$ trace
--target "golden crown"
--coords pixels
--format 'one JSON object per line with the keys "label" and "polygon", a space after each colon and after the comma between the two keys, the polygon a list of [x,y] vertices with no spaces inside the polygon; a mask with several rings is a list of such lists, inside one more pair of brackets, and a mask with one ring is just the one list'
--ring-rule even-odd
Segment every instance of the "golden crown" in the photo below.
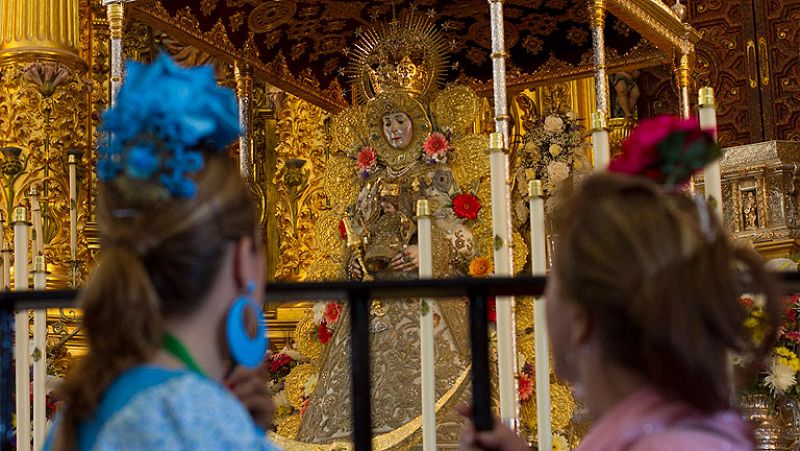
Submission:
{"label": "golden crown", "polygon": [[444,76],[444,69],[447,62],[444,39],[429,19],[411,12],[391,22],[380,24],[364,32],[356,46],[348,71],[360,102],[365,102],[384,92],[404,92],[416,97],[421,97],[442,83]]}

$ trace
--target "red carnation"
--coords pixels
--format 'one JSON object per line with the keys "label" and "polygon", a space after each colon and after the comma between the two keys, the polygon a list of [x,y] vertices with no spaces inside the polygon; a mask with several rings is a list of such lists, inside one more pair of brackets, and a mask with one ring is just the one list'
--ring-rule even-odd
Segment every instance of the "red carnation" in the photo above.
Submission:
{"label": "red carnation", "polygon": [[274,374],[278,372],[282,367],[289,364],[293,361],[292,357],[284,353],[281,353],[276,355],[270,359],[269,371]]}
{"label": "red carnation", "polygon": [[357,164],[359,169],[363,171],[372,168],[376,164],[377,160],[377,154],[375,150],[370,145],[361,149],[357,156]]}
{"label": "red carnation", "polygon": [[449,143],[446,137],[442,133],[434,132],[429,135],[424,141],[423,146],[425,153],[428,157],[435,159],[446,153],[449,148]]}
{"label": "red carnation", "polygon": [[342,305],[336,302],[330,302],[326,305],[326,309],[324,315],[324,321],[328,324],[332,325],[337,323],[342,309]]}
{"label": "red carnation", "polygon": [[479,212],[481,208],[480,202],[473,194],[463,193],[465,194],[460,194],[454,197],[452,203],[454,212],[458,217],[471,220],[477,218]]}
{"label": "red carnation", "polygon": [[488,321],[493,323],[496,322],[496,301],[495,297],[490,297],[487,301],[487,313]]}
{"label": "red carnation", "polygon": [[524,373],[520,373],[518,377],[518,383],[519,399],[522,401],[526,401],[530,399],[533,394],[534,388],[534,381],[528,375]]}
{"label": "red carnation", "polygon": [[340,237],[343,241],[347,239],[347,232],[345,224],[343,219],[339,221],[339,229]]}
{"label": "red carnation", "polygon": [[319,324],[317,332],[321,344],[325,344],[329,341],[332,336],[331,332],[328,328],[325,319]]}

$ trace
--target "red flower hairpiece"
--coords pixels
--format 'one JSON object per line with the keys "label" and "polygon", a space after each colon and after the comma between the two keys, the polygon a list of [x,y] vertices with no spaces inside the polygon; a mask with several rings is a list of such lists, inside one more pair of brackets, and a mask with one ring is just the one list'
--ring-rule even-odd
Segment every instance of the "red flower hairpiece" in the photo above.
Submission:
{"label": "red flower hairpiece", "polygon": [[697,120],[693,118],[686,120],[672,116],[662,116],[643,121],[622,144],[622,152],[609,164],[608,171],[647,177],[666,187],[678,187],[687,183],[691,176],[710,162],[721,156],[721,148],[715,141],[711,132],[701,129]]}

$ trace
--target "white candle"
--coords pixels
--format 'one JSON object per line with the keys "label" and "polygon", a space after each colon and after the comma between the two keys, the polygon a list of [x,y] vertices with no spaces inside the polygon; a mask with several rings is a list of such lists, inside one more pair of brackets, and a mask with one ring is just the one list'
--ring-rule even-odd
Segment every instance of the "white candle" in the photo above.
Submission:
{"label": "white candle", "polygon": [[[46,309],[36,309],[34,313],[33,344],[34,348],[32,357],[33,363],[33,441],[34,449],[38,450],[43,448],[46,435],[46,386],[47,366],[46,362],[47,350],[46,346],[47,338]],[[46,290],[46,268],[44,256],[36,256],[34,260],[33,283],[34,290]]]}
{"label": "white candle", "polygon": [[77,188],[76,165],[77,163],[75,154],[70,154],[68,158],[69,184],[69,220],[70,258],[73,262],[76,260],[77,250]]}
{"label": "white candle", "polygon": [[[495,276],[512,276],[513,272],[510,242],[508,159],[504,149],[504,140],[500,133],[493,133],[490,137],[490,160],[492,203],[492,219],[495,238],[494,254]],[[497,296],[496,301],[496,318],[498,349],[498,372],[500,411],[501,420],[511,427],[516,427],[518,406],[515,374],[516,364],[516,356],[514,340],[513,297]]]}
{"label": "white candle", "polygon": [[[537,408],[538,450],[552,450],[552,436],[550,387],[549,346],[547,331],[545,297],[539,297],[534,300],[535,366],[535,373]],[[531,237],[532,276],[544,276],[546,272],[546,249],[545,222],[543,188],[540,180],[532,180],[529,184],[529,198]]]}
{"label": "white candle", "polygon": [[[30,446],[30,363],[29,358],[30,346],[28,334],[29,319],[27,310],[15,312],[15,347],[16,369],[16,404],[17,426],[17,450],[27,450]],[[28,231],[27,212],[24,207],[17,207],[14,212],[14,254],[15,280],[14,287],[15,291],[25,291],[29,290],[28,281]]]}
{"label": "white candle", "polygon": [[[705,196],[707,200],[714,208],[720,220],[722,220],[723,214],[722,203],[721,180],[721,157],[707,165],[704,169],[704,186]],[[698,112],[700,127],[704,130],[708,130],[712,132],[715,140],[718,140],[718,134],[715,99],[713,88],[709,87],[700,88],[699,95],[699,107]]]}
{"label": "white candle", "polygon": [[43,238],[42,215],[38,191],[36,187],[32,186],[29,193],[29,197],[31,206],[31,219],[33,230],[32,240],[33,254],[34,258],[39,255],[43,255]]}
{"label": "white candle", "polygon": [[[432,451],[436,449],[436,428],[435,405],[436,401],[435,384],[435,359],[434,342],[433,303],[431,299],[423,298],[420,302],[421,313],[420,315],[421,371],[422,421],[423,451]],[[432,257],[431,220],[428,200],[422,199],[417,202],[419,279],[428,279],[433,278]]]}
{"label": "white candle", "polygon": [[594,171],[606,171],[610,160],[610,147],[608,130],[604,113],[599,110],[591,114],[592,122],[592,141],[593,149]]}

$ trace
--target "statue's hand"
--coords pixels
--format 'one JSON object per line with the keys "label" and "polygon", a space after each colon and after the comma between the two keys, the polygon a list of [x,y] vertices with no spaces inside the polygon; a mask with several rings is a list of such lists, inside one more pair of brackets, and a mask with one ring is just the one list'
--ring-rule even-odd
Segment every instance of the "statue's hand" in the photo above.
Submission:
{"label": "statue's hand", "polygon": [[419,267],[418,252],[418,245],[412,245],[407,247],[391,259],[390,263],[390,267],[392,270],[403,271],[417,271]]}
{"label": "statue's hand", "polygon": [[353,258],[347,268],[348,274],[351,280],[358,280],[358,281],[362,280],[364,275],[358,260]]}

